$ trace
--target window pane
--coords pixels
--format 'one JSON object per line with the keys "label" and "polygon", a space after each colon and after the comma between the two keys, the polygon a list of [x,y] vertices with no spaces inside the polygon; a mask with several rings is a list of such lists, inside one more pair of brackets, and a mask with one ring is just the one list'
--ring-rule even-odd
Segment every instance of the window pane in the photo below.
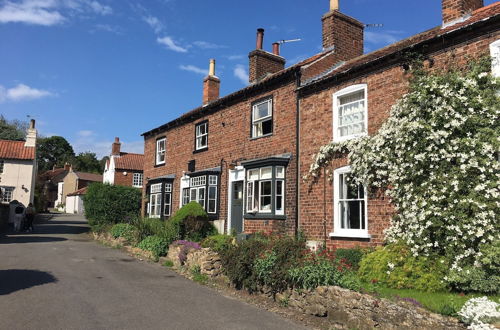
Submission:
{"label": "window pane", "polygon": [[216,192],[217,188],[215,187],[209,187],[209,197],[207,198],[211,199],[215,199],[216,197]]}
{"label": "window pane", "polygon": [[217,176],[215,175],[210,175],[209,178],[209,185],[217,185]]}
{"label": "window pane", "polygon": [[216,211],[216,201],[214,200],[209,200],[208,205],[208,212],[211,213],[215,213]]}
{"label": "window pane", "polygon": [[192,188],[191,191],[190,195],[190,199],[191,201],[195,201],[199,200],[197,198],[197,190],[196,188]]}
{"label": "window pane", "polygon": [[260,201],[260,210],[263,211],[270,211],[271,209],[271,196],[261,196]]}
{"label": "window pane", "polygon": [[271,181],[263,181],[265,182],[261,182],[261,195],[271,195],[272,189],[272,185]]}
{"label": "window pane", "polygon": [[272,119],[270,119],[263,122],[262,123],[262,133],[261,135],[271,134],[272,132]]}
{"label": "window pane", "polygon": [[257,169],[253,169],[255,170],[249,170],[247,176],[248,176],[248,180],[258,180],[259,178],[259,170]]}
{"label": "window pane", "polygon": [[364,89],[338,98],[338,109],[337,107],[338,124],[337,131],[340,136],[345,136],[362,133],[364,131],[365,115],[365,96]]}
{"label": "window pane", "polygon": [[280,180],[277,180],[276,183],[276,205],[275,203],[276,214],[283,214],[283,203],[284,181]]}
{"label": "window pane", "polygon": [[199,189],[198,187],[198,201],[204,208],[205,206],[205,189],[204,187],[200,187]]}
{"label": "window pane", "polygon": [[271,179],[272,177],[272,167],[267,167],[265,168],[261,168],[260,171],[260,178],[263,179]]}
{"label": "window pane", "polygon": [[266,102],[255,105],[254,106],[253,120],[255,121],[271,115],[271,107],[270,109],[271,103],[268,101],[266,101]]}
{"label": "window pane", "polygon": [[247,185],[247,211],[251,211],[254,209],[253,198],[254,190],[253,192],[254,182],[248,182]]}
{"label": "window pane", "polygon": [[282,166],[277,166],[276,169],[276,178],[284,178],[284,167]]}

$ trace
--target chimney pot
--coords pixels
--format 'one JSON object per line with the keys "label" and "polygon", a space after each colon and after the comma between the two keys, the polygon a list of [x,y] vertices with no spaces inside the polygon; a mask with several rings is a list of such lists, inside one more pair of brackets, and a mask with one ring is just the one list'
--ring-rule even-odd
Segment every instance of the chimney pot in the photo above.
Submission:
{"label": "chimney pot", "polygon": [[278,55],[279,57],[280,53],[280,44],[279,42],[275,42],[274,44],[273,42],[273,54]]}
{"label": "chimney pot", "polygon": [[209,72],[208,76],[204,78],[203,85],[203,93],[202,104],[204,105],[209,103],[219,98],[220,86],[220,82],[219,78],[215,76],[215,59],[210,59],[209,68]]}
{"label": "chimney pot", "polygon": [[339,0],[330,0],[330,11],[339,10]]}
{"label": "chimney pot", "polygon": [[264,34],[264,30],[263,28],[259,28],[258,30],[257,28],[257,36],[256,45],[256,49],[263,49],[263,42]]}
{"label": "chimney pot", "polygon": [[209,76],[215,76],[215,59],[210,59],[209,70]]}
{"label": "chimney pot", "polygon": [[29,128],[32,129],[36,128],[35,127],[35,119],[31,119],[30,122]]}

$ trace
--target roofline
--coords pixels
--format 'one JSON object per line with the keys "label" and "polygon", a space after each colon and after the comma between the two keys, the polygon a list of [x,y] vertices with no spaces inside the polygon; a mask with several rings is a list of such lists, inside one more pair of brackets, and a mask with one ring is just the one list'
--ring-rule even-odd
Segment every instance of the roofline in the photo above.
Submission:
{"label": "roofline", "polygon": [[[347,71],[340,71],[334,74],[319,78],[297,88],[301,96],[310,92],[317,91],[316,87],[330,83],[339,80],[343,81],[344,76],[356,73],[362,74],[364,69],[373,68],[372,70],[380,69],[382,67],[390,67],[401,60],[401,54],[409,50],[424,49],[429,45],[441,41],[440,49],[447,48],[443,44],[444,39],[448,39],[457,44],[472,39],[464,37],[463,31],[475,29],[478,36],[490,33],[494,33],[500,30],[500,14],[496,14],[488,17],[482,20],[477,21],[443,33],[416,43],[405,46],[390,53],[372,59],[360,64],[349,67],[349,62],[347,62],[340,68],[347,67]],[[362,55],[363,56],[375,53],[384,49],[384,48]],[[486,27],[486,33],[477,30],[477,29]],[[398,42],[403,42],[418,35],[417,34]],[[439,26],[432,29],[422,32],[422,34],[441,27]],[[434,51],[427,49],[425,53],[429,54]],[[360,57],[352,59],[353,61]],[[388,47],[394,46],[390,44]]]}

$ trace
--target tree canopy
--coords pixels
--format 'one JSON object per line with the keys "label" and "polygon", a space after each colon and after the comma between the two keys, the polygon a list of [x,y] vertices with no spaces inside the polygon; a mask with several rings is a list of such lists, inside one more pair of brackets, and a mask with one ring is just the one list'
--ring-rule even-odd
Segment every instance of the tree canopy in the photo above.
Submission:
{"label": "tree canopy", "polygon": [[7,140],[21,140],[25,139],[26,133],[28,127],[28,123],[18,120],[14,120],[10,121],[6,119],[3,115],[0,115],[0,139]]}
{"label": "tree canopy", "polygon": [[46,171],[52,169],[54,165],[57,167],[62,167],[67,162],[71,162],[75,159],[75,154],[73,148],[65,138],[60,136],[53,136],[45,138],[40,138],[37,144],[37,148],[38,168],[40,172]]}
{"label": "tree canopy", "polygon": [[92,152],[88,151],[87,152],[83,152],[78,154],[75,158],[73,164],[74,168],[78,170],[83,172],[98,173],[102,173],[100,161],[96,158],[96,154]]}

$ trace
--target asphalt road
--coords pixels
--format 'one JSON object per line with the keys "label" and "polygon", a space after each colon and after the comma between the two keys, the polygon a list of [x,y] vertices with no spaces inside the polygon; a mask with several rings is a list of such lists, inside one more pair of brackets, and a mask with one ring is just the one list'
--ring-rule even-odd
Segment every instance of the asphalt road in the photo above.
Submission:
{"label": "asphalt road", "polygon": [[86,222],[82,217],[71,215],[58,215],[39,224],[33,233],[13,234],[0,236],[0,329],[193,329],[303,329],[302,327],[271,313],[237,300],[225,297],[208,288],[192,282],[159,265],[137,260],[118,250],[102,246],[89,238]]}

